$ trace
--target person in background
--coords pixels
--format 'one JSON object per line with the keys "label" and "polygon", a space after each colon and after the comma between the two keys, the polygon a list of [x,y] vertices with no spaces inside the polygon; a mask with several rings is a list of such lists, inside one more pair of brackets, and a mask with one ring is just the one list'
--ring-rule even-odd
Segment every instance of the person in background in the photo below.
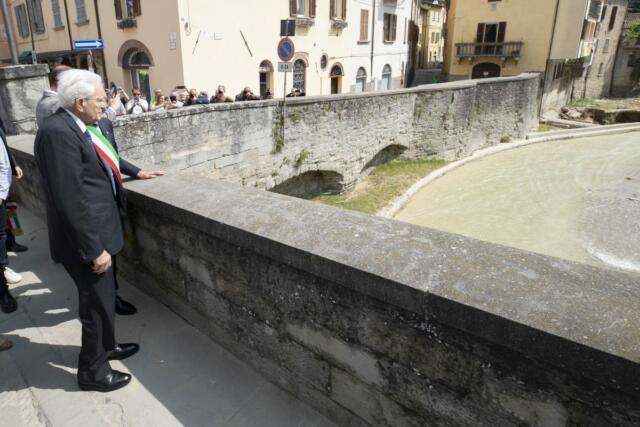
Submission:
{"label": "person in background", "polygon": [[55,113],[59,107],[59,104],[56,91],[57,91],[57,84],[59,76],[63,72],[71,69],[72,68],[64,65],[58,65],[50,72],[48,77],[50,89],[44,91],[42,97],[39,101],[36,108],[36,122],[39,129],[43,124],[45,119]]}
{"label": "person in background", "polygon": [[273,99],[273,95],[270,90],[271,89],[267,89],[265,93],[264,99],[266,100],[270,100]]}
{"label": "person in background", "polygon": [[161,89],[156,89],[154,93],[154,97],[151,103],[151,105],[150,110],[153,111],[164,110],[165,108],[166,101]]}
{"label": "person in background", "polygon": [[179,96],[177,92],[172,92],[170,95],[169,100],[169,104],[171,106],[166,109],[174,109],[183,107],[183,102],[179,100]]}
{"label": "person in background", "polygon": [[255,95],[251,90],[249,86],[245,87],[241,93],[236,96],[236,101],[249,101],[260,100],[260,97]]}
{"label": "person in background", "polygon": [[233,102],[233,100],[225,95],[225,91],[226,91],[225,87],[221,85],[220,84],[217,88],[216,93],[215,95],[211,97],[210,103],[228,103]]}
{"label": "person in background", "polygon": [[105,116],[110,120],[114,120],[118,116],[127,115],[126,109],[122,103],[122,99],[120,95],[115,87],[111,89],[106,91],[108,100],[108,107],[105,111]]}
{"label": "person in background", "polygon": [[203,105],[209,104],[209,97],[207,92],[202,90],[196,99],[196,104]]}
{"label": "person in background", "polygon": [[141,90],[139,88],[135,88],[132,90],[133,98],[128,101],[126,105],[127,114],[140,114],[149,111],[149,104],[142,96]]}
{"label": "person in background", "polygon": [[5,270],[8,264],[8,259],[6,246],[7,232],[8,234],[7,223],[7,217],[6,202],[12,181],[12,170],[14,166],[12,162],[10,154],[7,148],[4,132],[0,130],[3,143],[0,146],[0,269],[2,273],[0,276],[0,310],[5,313],[13,313],[17,308],[17,301],[10,293],[5,275]]}
{"label": "person in background", "polygon": [[196,105],[197,96],[198,94],[196,89],[192,88],[188,93],[187,97],[186,97],[184,102],[184,106],[189,106]]}

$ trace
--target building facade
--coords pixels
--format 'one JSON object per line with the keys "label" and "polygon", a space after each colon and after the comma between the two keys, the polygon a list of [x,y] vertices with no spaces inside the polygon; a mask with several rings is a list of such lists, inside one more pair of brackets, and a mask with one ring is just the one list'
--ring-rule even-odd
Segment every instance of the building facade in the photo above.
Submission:
{"label": "building facade", "polygon": [[[10,21],[16,42],[16,49],[22,63],[31,63],[35,61],[42,63],[46,63],[51,67],[61,64],[87,69],[91,69],[105,77],[104,56],[101,50],[74,49],[74,41],[99,39],[101,37],[99,17],[96,12],[96,0],[7,0]],[[11,64],[11,58],[4,21],[0,15],[0,61],[4,64]]]}
{"label": "building facade", "polygon": [[444,0],[421,0],[420,6],[421,18],[420,34],[417,63],[417,68],[422,69],[426,69],[441,68],[443,61],[444,43],[447,13]]}
{"label": "building facade", "polygon": [[[228,97],[238,93],[248,85],[254,93],[264,96],[268,90],[277,98],[296,88],[308,95],[325,95],[366,90],[380,90],[404,87],[409,66],[409,32],[412,24],[411,13],[416,11],[417,0],[288,0],[230,2],[223,0],[8,0],[19,52],[25,61],[31,61],[30,52],[35,51],[38,62],[48,62],[51,67],[60,63],[99,72],[107,82],[129,90],[139,86],[149,97],[156,87],[167,93],[178,87],[194,88],[212,93],[219,84],[226,87]],[[280,40],[280,22],[285,19],[295,20],[295,55],[292,59],[293,71],[286,75],[278,71],[277,45]],[[73,41],[103,38],[105,48],[91,51],[73,49]],[[0,39],[0,61],[11,62],[4,30]]]}
{"label": "building facade", "polygon": [[[617,53],[613,76],[612,97],[623,97],[638,96],[640,93],[639,81],[640,73],[640,39],[628,37],[623,34],[623,41],[619,46]],[[625,21],[624,28],[625,30],[635,25],[640,25],[640,13],[628,13]]]}

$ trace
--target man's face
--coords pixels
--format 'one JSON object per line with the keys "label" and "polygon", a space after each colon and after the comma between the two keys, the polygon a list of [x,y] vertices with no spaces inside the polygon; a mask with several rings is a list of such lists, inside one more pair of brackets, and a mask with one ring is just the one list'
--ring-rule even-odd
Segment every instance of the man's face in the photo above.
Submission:
{"label": "man's face", "polygon": [[160,90],[156,90],[155,93],[156,98],[161,99],[163,95],[162,96],[162,91]]}
{"label": "man's face", "polygon": [[101,119],[104,112],[107,107],[107,100],[105,91],[101,84],[96,84],[94,94],[85,98],[77,98],[74,105],[74,113],[86,124],[95,124]]}
{"label": "man's face", "polygon": [[141,91],[139,90],[133,90],[132,93],[134,97],[140,97],[141,95]]}

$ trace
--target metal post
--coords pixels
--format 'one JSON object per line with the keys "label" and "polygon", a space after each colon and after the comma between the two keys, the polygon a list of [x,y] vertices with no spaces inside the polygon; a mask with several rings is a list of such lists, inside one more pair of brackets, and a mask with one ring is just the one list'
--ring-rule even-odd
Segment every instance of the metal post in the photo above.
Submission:
{"label": "metal post", "polygon": [[19,63],[13,30],[13,28],[9,16],[7,4],[7,0],[0,0],[0,4],[2,8],[3,19],[6,31],[7,38],[11,55],[13,65],[18,65]]}
{"label": "metal post", "polygon": [[284,77],[284,87],[283,92],[282,123],[282,141],[284,145],[285,139],[285,125],[286,103],[286,96],[287,80],[287,76],[288,72],[286,71],[285,70]]}

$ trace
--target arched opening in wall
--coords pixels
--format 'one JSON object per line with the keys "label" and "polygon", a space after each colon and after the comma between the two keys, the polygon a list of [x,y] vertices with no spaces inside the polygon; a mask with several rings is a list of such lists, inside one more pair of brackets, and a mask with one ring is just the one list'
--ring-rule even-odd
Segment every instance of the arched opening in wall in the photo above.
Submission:
{"label": "arched opening in wall", "polygon": [[383,164],[392,160],[398,159],[407,149],[407,147],[399,145],[390,145],[381,150],[362,168],[361,173],[369,170],[379,165]]}
{"label": "arched opening in wall", "polygon": [[306,94],[306,63],[301,59],[299,59],[294,62],[293,77],[293,88],[297,89]]}
{"label": "arched opening in wall", "polygon": [[495,77],[500,77],[501,72],[501,68],[499,65],[491,63],[481,63],[474,66],[472,70],[472,79],[490,78]]}
{"label": "arched opening in wall", "polygon": [[138,48],[131,48],[125,52],[122,58],[122,68],[126,70],[130,75],[132,87],[139,87],[145,95],[147,100],[151,101],[151,88],[149,68],[152,66],[151,60],[145,51]]}
{"label": "arched opening in wall", "polygon": [[264,99],[267,91],[270,91],[272,95],[274,91],[273,86],[273,66],[271,62],[267,60],[260,62],[259,71],[260,93],[260,98]]}
{"label": "arched opening in wall", "polygon": [[309,171],[291,178],[277,185],[269,190],[276,193],[283,194],[304,199],[309,199],[324,194],[338,194],[342,192],[344,188],[343,180],[343,176],[337,172],[329,171]]}
{"label": "arched opening in wall", "polygon": [[391,85],[392,71],[390,65],[386,64],[383,68],[382,72],[381,89],[383,90],[387,90],[391,89]]}
{"label": "arched opening in wall", "polygon": [[338,63],[333,66],[330,72],[331,84],[331,94],[338,94],[342,92],[342,78],[344,74],[342,68],[341,64]]}
{"label": "arched opening in wall", "polygon": [[367,73],[364,67],[360,67],[357,72],[356,77],[355,93],[360,93],[365,91],[367,78]]}

